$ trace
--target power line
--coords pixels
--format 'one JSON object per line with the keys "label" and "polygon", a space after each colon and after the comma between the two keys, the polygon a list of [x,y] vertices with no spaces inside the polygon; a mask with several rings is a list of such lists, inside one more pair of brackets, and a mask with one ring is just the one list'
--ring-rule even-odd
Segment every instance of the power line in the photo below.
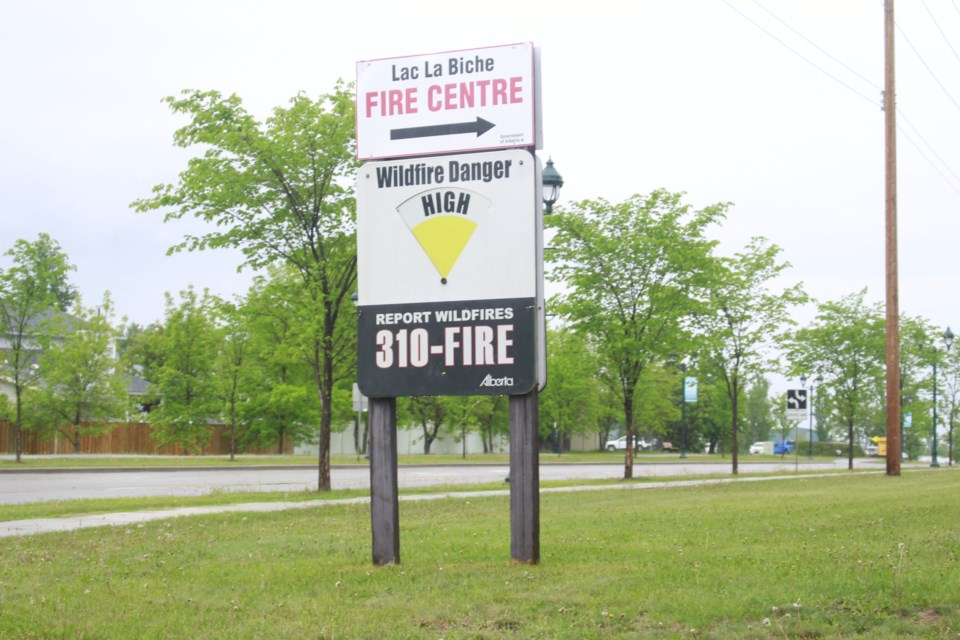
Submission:
{"label": "power line", "polygon": [[881,86],[861,74],[847,65],[805,36],[785,21],[775,14],[758,0],[753,0],[754,3],[793,32],[795,34],[814,47],[819,51],[851,73],[878,90],[882,90]]}
{"label": "power line", "polygon": [[942,89],[944,93],[957,109],[960,110],[960,104],[955,100],[930,67],[910,40],[902,28],[897,23],[896,28],[915,54],[937,84]]}
{"label": "power line", "polygon": [[[921,0],[922,3],[928,14],[950,50],[958,61],[960,61],[960,56],[954,48],[941,27],[938,21],[927,5],[926,0]],[[956,4],[953,5],[956,9]],[[957,13],[960,13],[959,9]]]}
{"label": "power line", "polygon": [[948,185],[952,189],[960,196],[960,188],[953,184],[949,177],[940,170],[929,158],[922,149],[912,138],[907,131],[898,124],[897,128],[917,151],[944,180]]}
{"label": "power line", "polygon": [[[908,131],[898,124],[897,128],[911,145],[915,148],[923,159],[941,176],[951,189],[960,194],[960,190],[950,177],[951,175],[959,182],[960,177],[935,150],[906,116],[898,107],[897,111],[913,131],[950,175],[946,173],[935,163],[930,158],[920,145],[915,141]],[[727,0],[722,0],[726,5],[789,51],[846,88],[857,95],[875,105],[875,101],[827,71],[804,56],[754,20],[745,14]],[[752,1],[805,41],[858,77],[874,87],[881,89],[878,85],[858,73],[824,50],[765,7],[757,0]],[[936,77],[904,33],[901,27],[897,25],[899,31],[924,65],[952,101],[960,108]],[[960,13],[956,0],[952,0],[955,9]]]}
{"label": "power line", "polygon": [[772,33],[734,6],[727,0],[720,0],[731,9],[777,42],[782,46],[821,72],[876,107],[876,101],[868,96],[859,91],[813,62]]}
{"label": "power line", "polygon": [[899,107],[897,111],[901,117],[911,128],[915,134],[924,144],[949,173],[960,183],[960,176],[954,171],[949,166],[922,135],[917,128],[907,117]]}

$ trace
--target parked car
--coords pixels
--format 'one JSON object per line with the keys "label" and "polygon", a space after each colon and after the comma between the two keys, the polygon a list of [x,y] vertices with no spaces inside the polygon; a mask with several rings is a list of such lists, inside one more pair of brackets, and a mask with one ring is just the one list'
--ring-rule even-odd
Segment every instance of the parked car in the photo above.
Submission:
{"label": "parked car", "polygon": [[877,457],[879,454],[879,449],[877,445],[867,445],[865,448],[865,452],[867,456],[872,457]]}
{"label": "parked car", "polygon": [[[627,447],[627,436],[623,436],[619,438],[608,440],[605,446],[607,451],[625,450]],[[652,442],[648,442],[639,437],[635,437],[635,450],[648,450],[652,448],[653,444]]]}
{"label": "parked car", "polygon": [[766,442],[754,442],[749,448],[749,454],[760,454],[764,453],[766,446]]}
{"label": "parked car", "polygon": [[791,453],[794,447],[794,443],[790,441],[782,442],[774,444],[774,454],[782,455]]}

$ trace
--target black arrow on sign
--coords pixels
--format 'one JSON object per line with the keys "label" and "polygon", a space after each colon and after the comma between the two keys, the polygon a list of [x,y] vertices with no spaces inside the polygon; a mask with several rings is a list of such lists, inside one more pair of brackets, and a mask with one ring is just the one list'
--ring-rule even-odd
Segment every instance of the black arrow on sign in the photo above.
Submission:
{"label": "black arrow on sign", "polygon": [[391,140],[396,140],[449,135],[471,133],[475,132],[478,137],[496,125],[478,117],[475,122],[467,122],[396,129],[391,130]]}

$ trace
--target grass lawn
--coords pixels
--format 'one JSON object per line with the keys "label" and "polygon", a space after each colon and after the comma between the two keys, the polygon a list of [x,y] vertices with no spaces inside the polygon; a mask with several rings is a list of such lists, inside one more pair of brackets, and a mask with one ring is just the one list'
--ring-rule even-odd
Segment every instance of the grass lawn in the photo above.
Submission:
{"label": "grass lawn", "polygon": [[862,474],[637,491],[619,490],[543,494],[541,501],[541,565],[513,566],[509,559],[509,499],[473,497],[401,503],[401,565],[378,567],[371,565],[369,506],[344,505],[266,514],[227,514],[0,540],[0,638],[728,638],[956,638],[960,632],[960,469],[908,470],[900,478]]}

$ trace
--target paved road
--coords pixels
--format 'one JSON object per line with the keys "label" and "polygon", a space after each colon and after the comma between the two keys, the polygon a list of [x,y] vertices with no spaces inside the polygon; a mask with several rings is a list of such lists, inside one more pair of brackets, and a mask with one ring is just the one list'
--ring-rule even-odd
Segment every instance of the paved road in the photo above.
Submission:
{"label": "paved road", "polygon": [[[105,472],[50,470],[46,472],[0,472],[0,504],[8,504],[69,499],[174,495],[181,496],[202,495],[217,491],[299,491],[316,488],[317,468],[259,468],[244,467],[231,469],[135,470],[112,470]],[[403,466],[399,469],[398,480],[401,487],[448,485],[452,484],[502,482],[508,474],[508,464],[498,465],[467,465]],[[540,464],[540,481],[576,479],[617,479],[622,477],[623,464]],[[730,459],[720,463],[671,463],[635,464],[635,477],[713,474],[730,474]],[[826,462],[740,463],[740,474],[801,471],[846,469],[846,459]],[[368,488],[370,471],[364,466],[335,466],[330,474],[333,488]],[[863,460],[857,462],[857,468],[883,469],[882,462]]]}

